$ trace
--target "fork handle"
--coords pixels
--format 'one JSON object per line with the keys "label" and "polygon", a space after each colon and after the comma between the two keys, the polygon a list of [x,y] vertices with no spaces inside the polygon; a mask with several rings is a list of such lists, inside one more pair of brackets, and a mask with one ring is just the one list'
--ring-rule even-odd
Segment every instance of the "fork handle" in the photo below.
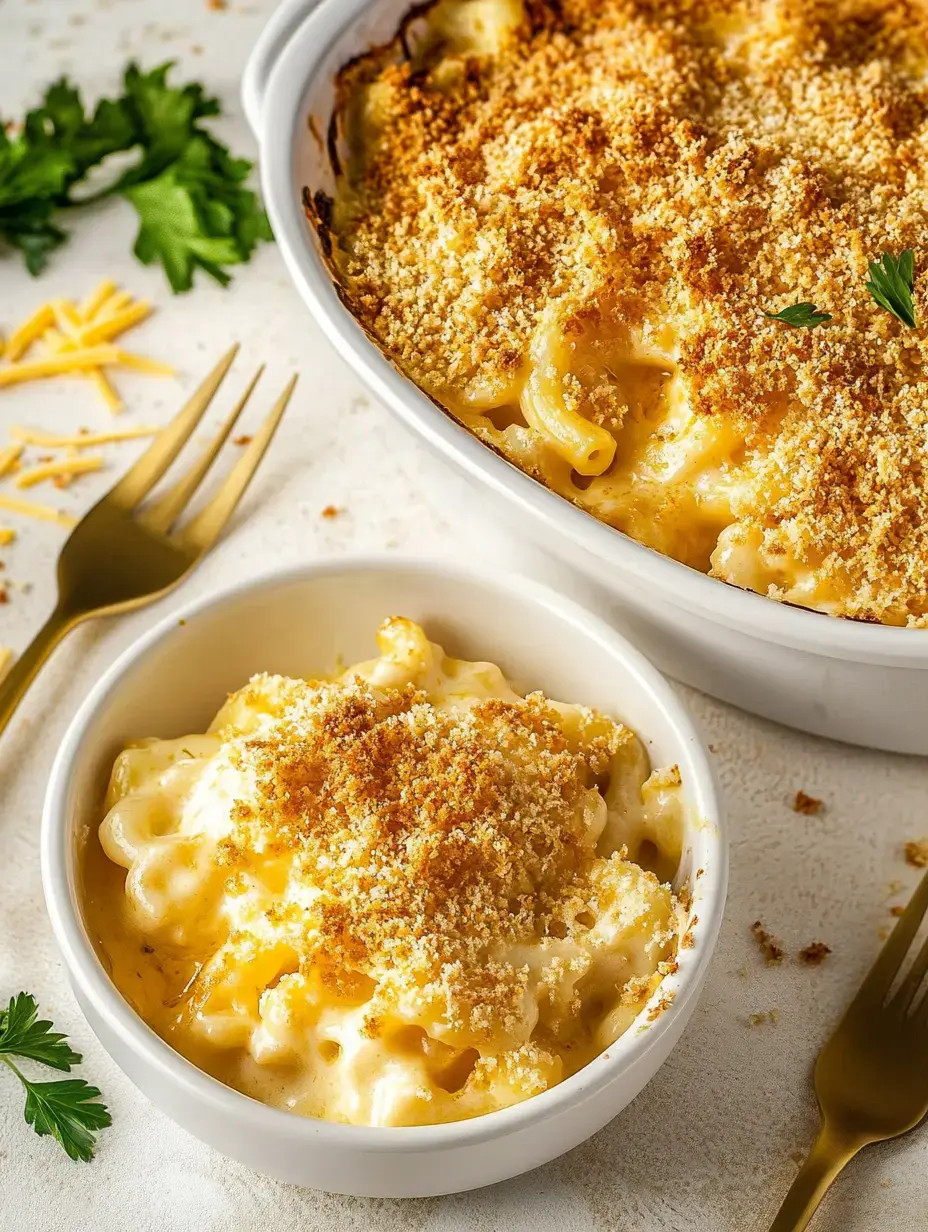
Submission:
{"label": "fork handle", "polygon": [[848,1162],[867,1143],[867,1139],[841,1134],[825,1123],[785,1198],[769,1232],[802,1232],[807,1226],[830,1185]]}
{"label": "fork handle", "polygon": [[56,646],[77,622],[57,605],[51,615],[27,648],[18,658],[0,682],[0,735],[4,731],[20,702],[37,674]]}

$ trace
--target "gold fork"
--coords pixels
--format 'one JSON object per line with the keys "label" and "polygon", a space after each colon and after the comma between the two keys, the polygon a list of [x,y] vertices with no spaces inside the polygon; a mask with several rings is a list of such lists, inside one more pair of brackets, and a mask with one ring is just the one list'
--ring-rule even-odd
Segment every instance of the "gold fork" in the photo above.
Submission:
{"label": "gold fork", "polygon": [[926,874],[841,1022],[820,1053],[815,1068],[815,1088],[822,1116],[820,1133],[774,1221],[769,1232],[799,1232],[806,1227],[832,1181],[853,1156],[866,1145],[905,1134],[928,1116],[928,993],[917,1000],[928,972],[928,940],[921,946],[909,970],[893,995],[889,995],[928,909],[928,878]]}
{"label": "gold fork", "polygon": [[64,636],[84,619],[136,609],[168,592],[186,576],[217,541],[255,473],[273,437],[297,381],[294,375],[214,497],[180,529],[176,524],[216,458],[244,408],[264,368],[259,368],[215,437],[198,458],[165,494],[146,508],[141,504],[172,464],[200,422],[237,354],[237,345],[224,356],[177,415],[125,475],[77,524],[63,547],[58,560],[58,600],[52,615],[0,683],[0,730],[1,734],[38,671]]}

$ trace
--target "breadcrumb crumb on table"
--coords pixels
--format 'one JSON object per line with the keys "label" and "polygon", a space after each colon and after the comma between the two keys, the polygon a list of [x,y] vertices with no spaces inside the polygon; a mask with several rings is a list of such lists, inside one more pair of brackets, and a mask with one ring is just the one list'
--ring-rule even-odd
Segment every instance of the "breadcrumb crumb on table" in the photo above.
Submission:
{"label": "breadcrumb crumb on table", "polygon": [[821,941],[814,941],[800,951],[799,954],[800,961],[808,965],[820,965],[832,952],[830,947]]}
{"label": "breadcrumb crumb on table", "polygon": [[779,1020],[779,1010],[775,1008],[765,1011],[754,1012],[749,1015],[747,1021],[748,1025],[753,1028],[763,1026],[769,1024],[776,1024]]}
{"label": "breadcrumb crumb on table", "polygon": [[797,790],[792,806],[794,811],[801,814],[813,816],[820,814],[823,807],[823,800],[807,795],[803,790]]}
{"label": "breadcrumb crumb on table", "polygon": [[921,839],[923,840],[910,841],[905,844],[905,858],[907,863],[913,867],[920,868],[924,868],[928,867],[928,839]]}
{"label": "breadcrumb crumb on table", "polygon": [[785,951],[780,941],[766,930],[761,921],[757,920],[751,926],[751,931],[765,960],[768,965],[776,965],[782,962],[785,956]]}

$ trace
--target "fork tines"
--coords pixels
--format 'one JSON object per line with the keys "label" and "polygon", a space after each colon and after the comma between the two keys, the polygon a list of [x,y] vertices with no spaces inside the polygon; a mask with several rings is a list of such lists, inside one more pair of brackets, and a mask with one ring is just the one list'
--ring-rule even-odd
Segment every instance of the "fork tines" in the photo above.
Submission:
{"label": "fork tines", "polygon": [[[109,499],[125,508],[136,508],[159,482],[189,440],[211,404],[239,349],[237,344],[232,347],[203,381],[174,419],[161,431],[149,448],[110,492]],[[295,374],[287,384],[258,431],[254,435],[219,490],[207,504],[176,536],[190,547],[203,550],[213,543],[229,520],[267,450],[298,380]],[[149,530],[169,534],[209,471],[243,411],[263,371],[261,364],[219,430],[194,463],[156,502],[141,513],[141,520]]]}

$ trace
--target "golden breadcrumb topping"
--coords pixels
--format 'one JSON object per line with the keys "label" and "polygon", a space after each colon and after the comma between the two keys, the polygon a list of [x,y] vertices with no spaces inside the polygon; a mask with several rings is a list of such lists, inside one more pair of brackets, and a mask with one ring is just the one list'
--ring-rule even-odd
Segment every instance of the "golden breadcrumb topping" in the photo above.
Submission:
{"label": "golden breadcrumb topping", "polygon": [[[924,376],[928,339],[928,91],[926,81],[928,10],[908,0],[532,0],[494,54],[455,54],[452,40],[405,57],[394,44],[345,67],[340,84],[350,122],[366,125],[365,159],[348,166],[351,191],[334,218],[347,297],[364,325],[407,372],[437,399],[450,402],[471,386],[506,388],[548,306],[555,302],[567,330],[603,321],[617,338],[632,330],[645,344],[669,347],[696,413],[732,425],[746,443],[731,507],[746,539],[808,567],[842,594],[843,614],[873,621],[925,624],[928,611],[928,401]],[[876,306],[865,288],[868,260],[915,251],[915,330]],[[794,329],[761,313],[809,300],[834,318],[819,329]],[[374,83],[377,116],[351,117],[351,99]],[[331,203],[319,195],[309,204],[330,243]]]}
{"label": "golden breadcrumb topping", "polygon": [[[593,778],[606,772],[618,745],[633,734],[617,725],[607,736],[581,732],[582,739],[569,738],[543,696],[537,693],[516,704],[489,698],[462,710],[440,711],[415,687],[374,689],[357,678],[354,683],[307,687],[293,681],[284,714],[271,725],[234,745],[232,761],[256,790],[233,808],[234,828],[223,844],[223,861],[232,868],[258,850],[266,860],[295,854],[291,882],[313,887],[312,899],[281,909],[296,951],[336,999],[367,999],[371,975],[392,971],[390,1001],[403,992],[435,1002],[449,1026],[483,1039],[521,1016],[530,968],[493,958],[493,951],[510,942],[555,943],[587,932],[615,893],[614,873],[626,853],[598,859],[584,806]],[[375,1037],[379,1028],[375,995],[364,1028]]]}

